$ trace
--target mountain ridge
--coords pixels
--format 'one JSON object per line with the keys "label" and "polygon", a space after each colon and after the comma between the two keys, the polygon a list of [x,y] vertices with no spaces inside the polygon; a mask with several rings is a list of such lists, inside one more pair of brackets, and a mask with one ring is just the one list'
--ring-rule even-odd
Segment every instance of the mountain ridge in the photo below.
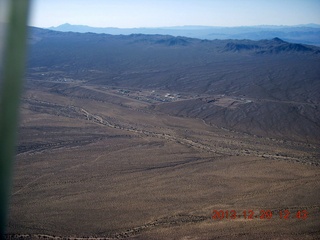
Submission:
{"label": "mountain ridge", "polygon": [[139,33],[146,34],[156,34],[191,37],[195,38],[212,40],[215,39],[248,39],[252,40],[271,39],[275,37],[279,37],[290,42],[315,45],[320,45],[320,25],[314,24],[310,24],[291,26],[275,26],[271,25],[232,27],[221,27],[199,26],[183,26],[169,27],[147,28],[122,28],[108,27],[104,28],[98,27],[93,27],[82,25],[61,24],[60,26],[48,28],[51,30],[67,32],[70,31],[83,33],[87,32],[102,33],[117,35],[127,35]]}
{"label": "mountain ridge", "polygon": [[[80,80],[85,84],[125,89],[143,89],[147,91],[167,91],[168,93],[187,94],[191,99],[166,104],[161,102],[154,106],[156,110],[172,115],[202,119],[208,123],[217,125],[231,130],[272,137],[303,139],[307,141],[319,141],[320,131],[320,116],[319,112],[320,96],[320,56],[318,47],[287,42],[279,38],[258,41],[248,40],[205,40],[183,37],[176,37],[168,35],[146,35],[142,34],[122,35],[109,35],[105,34],[62,32],[38,29],[32,29],[29,41],[28,78],[40,82],[49,80],[55,82],[61,79],[75,79]],[[209,105],[204,101],[199,101],[206,96],[222,99]],[[69,94],[69,92],[59,88],[57,92]]]}

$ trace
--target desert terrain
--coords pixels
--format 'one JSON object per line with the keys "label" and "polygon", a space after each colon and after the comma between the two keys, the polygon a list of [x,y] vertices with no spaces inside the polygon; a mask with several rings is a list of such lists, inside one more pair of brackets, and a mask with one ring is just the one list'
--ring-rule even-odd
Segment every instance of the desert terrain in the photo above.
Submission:
{"label": "desert terrain", "polygon": [[[269,53],[261,46],[243,48],[243,44],[219,42],[224,50],[217,53],[218,61],[206,54],[202,63],[200,55],[193,58],[200,42],[190,43],[195,48],[181,56],[187,63],[172,65],[174,61],[165,64],[166,53],[172,52],[172,59],[187,50],[178,50],[189,45],[188,40],[178,38],[162,40],[160,50],[148,42],[142,57],[132,61],[132,53],[126,57],[122,51],[117,56],[125,65],[114,70],[114,62],[103,72],[100,67],[92,68],[93,58],[81,59],[75,67],[70,60],[78,55],[68,55],[68,51],[55,52],[55,56],[61,56],[60,60],[47,58],[45,63],[37,51],[52,43],[39,40],[42,36],[29,40],[35,46],[31,52],[21,104],[20,124],[7,234],[6,239],[241,239],[319,239],[320,231],[319,110],[319,71],[313,67],[319,65],[318,49],[311,47],[301,54],[296,45],[286,45],[286,49],[272,48]],[[150,58],[146,70],[142,71],[142,63],[151,55],[164,50],[163,54]],[[95,36],[76,34],[85,42]],[[303,88],[298,87],[298,79],[305,75]],[[281,94],[288,82],[292,88]],[[137,42],[141,43],[141,36],[131,36]],[[227,63],[232,65],[225,69],[221,63]],[[283,55],[282,51],[290,51],[289,56]],[[61,38],[60,33],[48,32]],[[252,67],[257,58],[263,59]],[[130,43],[124,51],[132,50]],[[97,42],[103,38],[97,34]],[[287,66],[286,72],[281,70],[283,66]],[[210,76],[210,81],[206,81],[205,76]],[[201,41],[207,48],[209,43]],[[191,61],[194,65],[187,70]],[[305,72],[298,71],[299,65]],[[293,56],[300,61],[293,62]],[[67,39],[64,44],[69,47]]]}

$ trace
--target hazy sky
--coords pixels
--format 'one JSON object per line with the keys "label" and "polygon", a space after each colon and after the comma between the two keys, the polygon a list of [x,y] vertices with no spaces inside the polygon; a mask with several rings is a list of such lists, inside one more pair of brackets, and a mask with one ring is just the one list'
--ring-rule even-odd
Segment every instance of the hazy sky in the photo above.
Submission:
{"label": "hazy sky", "polygon": [[46,27],[56,26],[66,23],[99,27],[118,27],[122,28],[145,27],[179,26],[188,25],[223,26],[277,25],[292,25],[312,23],[320,24],[320,0],[33,0],[32,9],[29,23],[31,26]]}

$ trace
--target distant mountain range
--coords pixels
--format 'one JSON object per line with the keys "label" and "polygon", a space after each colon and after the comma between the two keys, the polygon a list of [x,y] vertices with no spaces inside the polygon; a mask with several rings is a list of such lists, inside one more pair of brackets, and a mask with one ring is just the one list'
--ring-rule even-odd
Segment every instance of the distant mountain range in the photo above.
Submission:
{"label": "distant mountain range", "polygon": [[[48,81],[53,81],[51,91],[61,94],[70,94],[64,85],[59,85],[60,79],[77,79],[86,84],[127,89],[139,89],[168,91],[168,93],[186,93],[193,96],[190,100],[156,104],[153,109],[172,115],[204,119],[205,123],[213,124],[231,130],[264,136],[320,142],[320,113],[319,109],[320,99],[320,47],[287,42],[279,38],[258,41],[248,40],[206,40],[166,35],[148,35],[142,34],[118,35],[86,33],[62,32],[36,28],[30,28],[29,49],[27,78],[38,84]],[[215,100],[217,96],[223,96],[237,103],[226,106]]]}
{"label": "distant mountain range", "polygon": [[110,27],[104,28],[99,28],[81,25],[72,25],[67,23],[56,27],[52,27],[48,29],[52,30],[66,32],[75,32],[84,33],[88,32],[97,33],[102,33],[115,35],[146,34],[156,34],[178,36],[212,40],[215,39],[247,39],[252,40],[271,39],[277,37],[290,42],[314,45],[320,46],[320,25],[315,24],[311,24],[292,26],[254,26],[232,27],[221,27],[199,26],[163,27],[164,28],[114,28]]}

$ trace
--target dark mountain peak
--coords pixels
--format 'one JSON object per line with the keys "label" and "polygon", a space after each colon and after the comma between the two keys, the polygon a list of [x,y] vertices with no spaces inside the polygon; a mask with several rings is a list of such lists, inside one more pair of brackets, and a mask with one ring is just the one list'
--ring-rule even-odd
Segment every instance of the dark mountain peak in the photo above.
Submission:
{"label": "dark mountain peak", "polygon": [[281,39],[277,37],[276,37],[271,40],[278,43],[287,43]]}
{"label": "dark mountain peak", "polygon": [[181,37],[175,37],[169,36],[169,37],[157,40],[156,43],[161,44],[168,46],[186,46],[190,44],[191,43],[187,38]]}
{"label": "dark mountain peak", "polygon": [[133,40],[133,43],[139,43],[152,44],[168,46],[187,46],[191,44],[194,40],[194,39],[183,37],[176,37],[168,35],[152,34],[131,34],[126,38],[129,40]]}

